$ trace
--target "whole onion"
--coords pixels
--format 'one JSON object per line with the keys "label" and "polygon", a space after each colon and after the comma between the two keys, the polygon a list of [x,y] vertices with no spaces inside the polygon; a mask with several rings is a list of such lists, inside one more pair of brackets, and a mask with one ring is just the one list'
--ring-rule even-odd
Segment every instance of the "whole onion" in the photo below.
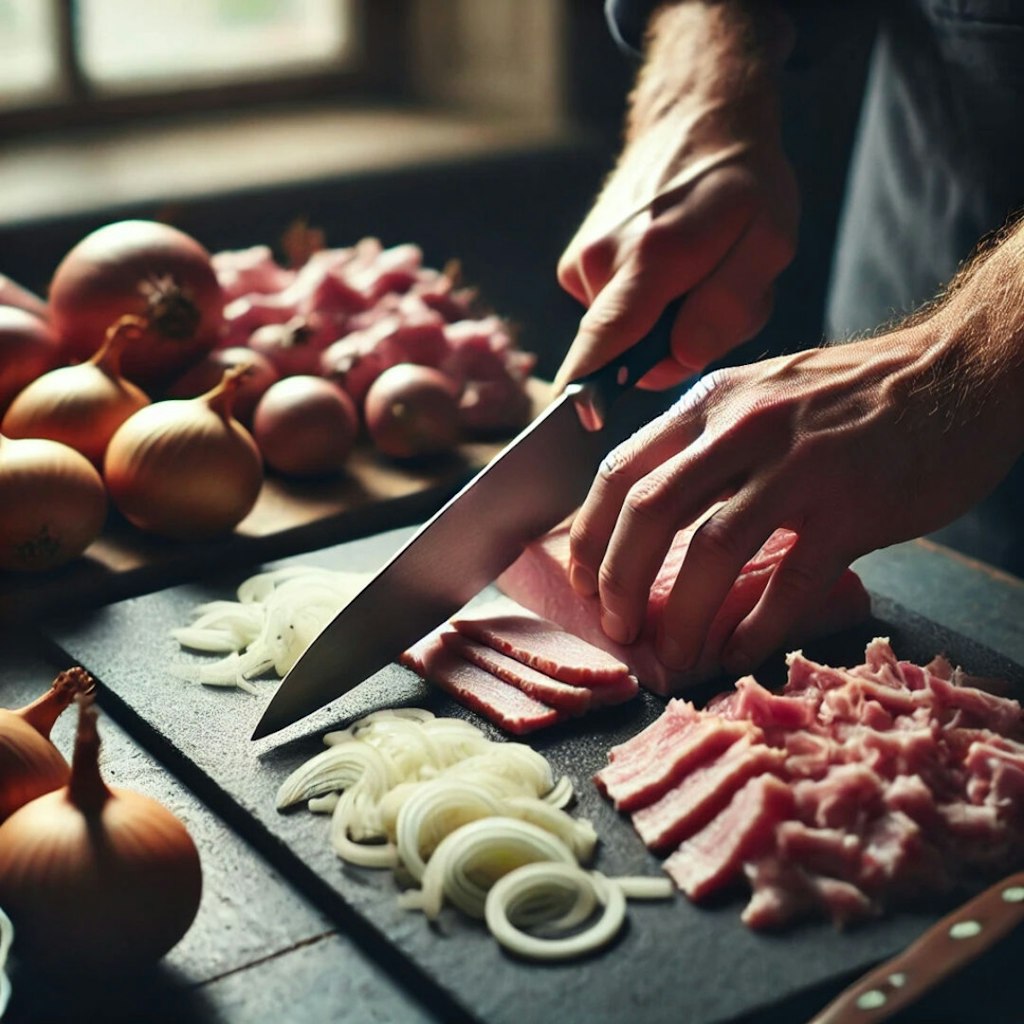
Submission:
{"label": "whole onion", "polygon": [[254,437],[268,465],[282,474],[305,477],[336,473],[342,469],[349,456],[359,430],[358,412],[351,398],[338,386],[324,378],[307,375],[285,377],[268,388],[256,407],[253,422]]}
{"label": "whole onion", "polygon": [[0,434],[0,569],[30,571],[54,568],[80,555],[100,534],[106,517],[107,501],[102,479],[94,466],[80,453],[61,443],[44,439],[11,439]]}
{"label": "whole onion", "polygon": [[74,667],[59,674],[46,692],[30,704],[17,710],[0,709],[0,824],[16,810],[30,801],[67,783],[70,772],[66,759],[48,738],[53,726],[59,716],[79,693],[90,692],[95,686],[93,679],[81,667]]}
{"label": "whole onion", "polygon": [[459,387],[451,378],[435,368],[406,363],[401,363],[387,369],[376,378],[367,391],[364,404],[364,415],[368,433],[379,451],[396,458],[408,458],[442,453],[452,449],[459,439]]}
{"label": "whole onion", "polygon": [[149,390],[159,389],[216,345],[222,320],[222,294],[207,250],[187,234],[164,224],[139,219],[111,223],[89,234],[69,251],[56,270],[49,293],[52,322],[68,361],[80,361],[91,356],[102,343],[106,329],[122,315],[140,316],[149,327],[124,353],[122,368],[125,376]]}
{"label": "whole onion", "polygon": [[0,826],[0,901],[15,925],[19,954],[62,973],[109,971],[119,973],[150,964],[162,957],[188,930],[198,909],[203,882],[198,851],[183,823],[157,801],[134,791],[105,785],[98,767],[99,740],[95,710],[89,697],[78,697],[80,716],[68,785],[27,802]]}
{"label": "whole onion", "polygon": [[0,417],[12,400],[23,388],[37,377],[56,367],[59,362],[59,349],[56,339],[46,322],[38,316],[14,306],[0,305]]}
{"label": "whole onion", "polygon": [[246,368],[246,372],[240,381],[234,396],[232,411],[234,416],[246,426],[251,425],[254,410],[259,399],[271,384],[280,379],[280,375],[271,362],[264,355],[243,346],[235,346],[210,352],[174,381],[167,390],[167,398],[188,398],[195,397],[213,388],[223,377],[225,370],[237,367]]}
{"label": "whole onion", "polygon": [[95,465],[101,465],[106,448],[113,433],[134,412],[150,403],[142,389],[120,375],[121,354],[127,340],[138,337],[147,325],[137,317],[124,316],[108,329],[104,343],[94,356],[83,363],[54,369],[32,381],[16,396],[3,418],[0,429],[11,438],[45,438],[64,443],[82,453]]}
{"label": "whole onion", "polygon": [[35,293],[5,275],[0,274],[0,305],[18,308],[28,312],[45,321],[49,315],[46,303]]}
{"label": "whole onion", "polygon": [[110,441],[104,463],[104,476],[111,499],[125,517],[138,528],[174,539],[204,540],[229,531],[250,512],[259,494],[263,477],[261,456],[251,435],[232,415],[232,401],[245,370],[227,370],[222,381],[214,389],[194,399],[159,401],[140,410],[123,423]]}

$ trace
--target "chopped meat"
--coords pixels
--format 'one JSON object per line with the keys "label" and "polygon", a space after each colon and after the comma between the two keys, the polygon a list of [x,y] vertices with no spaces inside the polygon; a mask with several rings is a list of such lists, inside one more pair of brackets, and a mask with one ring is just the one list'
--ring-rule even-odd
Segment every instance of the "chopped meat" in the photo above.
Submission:
{"label": "chopped meat", "polygon": [[417,671],[457,700],[480,713],[511,733],[519,735],[554,724],[564,717],[562,712],[539,701],[487,671],[463,659],[440,640],[440,630],[435,630],[402,656],[403,663]]}
{"label": "chopped meat", "polygon": [[751,735],[754,729],[749,723],[728,721],[711,717],[698,717],[680,721],[681,716],[672,716],[666,729],[649,734],[651,756],[618,757],[594,777],[599,788],[612,799],[619,811],[632,811],[656,801],[687,773],[715,757],[741,737]]}
{"label": "chopped meat", "polygon": [[598,687],[608,685],[620,685],[631,672],[625,663],[552,622],[532,613],[507,597],[476,608],[470,608],[451,621],[458,632],[480,643],[487,645],[556,679],[578,686]]}
{"label": "chopped meat", "polygon": [[783,752],[760,743],[751,743],[748,735],[726,748],[722,754],[692,770],[657,800],[636,810],[632,817],[634,827],[649,848],[657,851],[672,847],[696,832],[728,804],[733,795],[752,777],[778,768],[784,759]]}
{"label": "chopped meat", "polygon": [[690,898],[699,901],[727,886],[742,874],[744,861],[757,857],[774,847],[775,826],[791,814],[793,805],[792,789],[773,775],[761,775],[752,779],[733,797],[726,809],[695,835],[681,844],[664,863],[664,869]]}
{"label": "chopped meat", "polygon": [[[810,914],[825,914],[840,925],[872,915],[889,905],[909,903],[949,891],[970,872],[984,877],[1014,869],[1024,856],[1024,717],[1017,701],[970,685],[971,678],[941,658],[921,667],[897,659],[886,639],[869,643],[863,664],[847,669],[818,664],[796,651],[788,657],[789,679],[780,694],[770,692],[748,676],[701,711],[680,700],[670,701],[661,717],[636,736],[613,749],[594,781],[621,807],[637,800],[631,820],[645,844],[658,853],[679,844],[665,861],[665,870],[696,900],[744,874],[753,892],[742,919],[753,928],[778,927]],[[720,728],[741,724],[751,731],[712,753],[693,758],[692,749]]]}
{"label": "chopped meat", "polygon": [[[568,526],[560,527],[528,546],[522,555],[498,580],[499,587],[517,602],[627,663],[642,685],[659,694],[673,693],[719,674],[721,650],[735,627],[754,608],[776,567],[794,543],[795,534],[779,529],[746,565],[711,626],[696,666],[684,672],[670,670],[656,658],[654,643],[658,624],[695,527],[682,530],[677,536],[652,587],[646,621],[638,641],[628,646],[616,644],[605,635],[600,624],[598,598],[581,598],[571,587],[568,576],[569,554]],[[864,618],[869,612],[869,598],[857,575],[847,570],[815,613],[797,631],[802,640],[844,628]]]}

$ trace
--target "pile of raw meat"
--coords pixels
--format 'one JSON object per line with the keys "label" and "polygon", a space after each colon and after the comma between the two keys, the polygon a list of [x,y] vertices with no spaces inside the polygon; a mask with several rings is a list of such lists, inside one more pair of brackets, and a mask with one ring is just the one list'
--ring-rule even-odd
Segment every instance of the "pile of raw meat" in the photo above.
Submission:
{"label": "pile of raw meat", "polygon": [[923,667],[897,659],[887,639],[875,639],[866,648],[864,664],[846,670],[813,663],[798,652],[788,656],[789,678],[781,694],[773,694],[748,675],[702,710],[679,699],[670,700],[663,714],[641,733],[610,751],[608,765],[594,777],[599,787],[631,821],[648,848],[667,857],[663,867],[687,895],[700,902],[745,881],[752,893],[742,918],[752,928],[774,928],[808,916],[827,916],[839,924],[875,915],[888,905],[913,903],[950,890],[970,876],[1003,873],[1019,865],[1024,851],[1024,721],[1019,703],[983,690],[940,657]]}
{"label": "pile of raw meat", "polygon": [[224,298],[223,329],[218,348],[247,347],[265,355],[281,375],[320,374],[340,384],[360,409],[370,385],[389,367],[407,363],[439,369],[460,388],[460,409],[464,429],[498,433],[522,426],[531,408],[524,385],[536,361],[535,355],[518,348],[506,321],[495,315],[481,315],[476,290],[461,286],[456,263],[440,271],[423,265],[423,251],[413,243],[384,248],[376,238],[365,238],[350,247],[314,249],[297,270],[280,266],[267,245],[214,253],[211,260]]}
{"label": "pile of raw meat", "polygon": [[585,713],[593,708],[621,703],[637,695],[639,684],[626,665],[601,650],[524,609],[506,598],[470,610],[440,626],[403,654],[401,662],[461,702],[512,734],[524,734]]}

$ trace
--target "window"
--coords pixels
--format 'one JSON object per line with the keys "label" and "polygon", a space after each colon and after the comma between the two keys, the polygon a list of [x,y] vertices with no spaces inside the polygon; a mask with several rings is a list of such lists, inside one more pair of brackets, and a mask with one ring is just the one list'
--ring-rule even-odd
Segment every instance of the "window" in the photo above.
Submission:
{"label": "window", "polygon": [[78,124],[124,114],[230,105],[233,100],[328,94],[334,96],[379,75],[367,76],[367,69],[374,66],[369,49],[381,10],[392,14],[402,6],[395,0],[192,0],[0,0],[0,120],[6,127]]}

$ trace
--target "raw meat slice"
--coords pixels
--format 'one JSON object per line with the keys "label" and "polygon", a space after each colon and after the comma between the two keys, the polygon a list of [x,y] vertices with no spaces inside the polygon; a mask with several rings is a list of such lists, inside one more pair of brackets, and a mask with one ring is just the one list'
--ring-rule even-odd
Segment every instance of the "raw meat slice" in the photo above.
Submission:
{"label": "raw meat slice", "polygon": [[441,640],[446,647],[464,660],[472,663],[532,697],[569,714],[578,715],[587,711],[591,706],[591,690],[561,682],[484,645],[471,640],[452,630],[441,633]]}
{"label": "raw meat slice", "polygon": [[[498,586],[508,595],[532,611],[606,651],[629,666],[642,685],[664,696],[718,675],[721,651],[736,625],[750,612],[763,592],[774,569],[793,545],[795,534],[778,529],[747,564],[713,622],[696,665],[687,671],[672,671],[658,660],[654,646],[657,627],[695,527],[680,530],[652,587],[646,621],[637,642],[625,647],[609,639],[601,629],[598,598],[583,598],[572,589],[568,576],[569,554],[569,527],[564,524],[527,547],[518,560],[498,579]],[[858,577],[848,569],[815,613],[796,631],[800,640],[839,630],[865,618],[871,602]]]}
{"label": "raw meat slice", "polygon": [[620,684],[631,672],[625,663],[557,625],[529,611],[507,597],[465,611],[452,619],[452,624],[459,633],[533,667],[549,676],[574,685],[593,687]]}
{"label": "raw meat slice", "polygon": [[680,845],[664,863],[664,869],[691,899],[699,901],[722,889],[742,874],[743,862],[762,855],[773,849],[776,824],[790,816],[793,808],[793,798],[790,786],[772,775],[761,775],[749,780],[733,798],[726,809],[695,835]]}
{"label": "raw meat slice", "polygon": [[755,727],[746,722],[732,722],[710,716],[671,726],[663,732],[652,734],[652,756],[645,758],[617,758],[593,777],[598,788],[608,796],[619,811],[634,811],[657,800],[685,775],[718,755],[741,737],[749,737],[755,733]]}
{"label": "raw meat slice", "polygon": [[646,845],[654,851],[662,851],[676,845],[699,830],[728,804],[735,793],[752,777],[778,769],[784,759],[784,752],[759,744],[752,744],[748,736],[729,746],[720,756],[704,763],[684,776],[677,784],[652,803],[638,809],[632,816],[633,825]]}
{"label": "raw meat slice", "polygon": [[519,735],[555,724],[564,717],[563,713],[537,700],[478,666],[466,661],[445,646],[440,639],[440,630],[435,630],[403,654],[402,661],[460,702],[477,711],[511,733]]}

